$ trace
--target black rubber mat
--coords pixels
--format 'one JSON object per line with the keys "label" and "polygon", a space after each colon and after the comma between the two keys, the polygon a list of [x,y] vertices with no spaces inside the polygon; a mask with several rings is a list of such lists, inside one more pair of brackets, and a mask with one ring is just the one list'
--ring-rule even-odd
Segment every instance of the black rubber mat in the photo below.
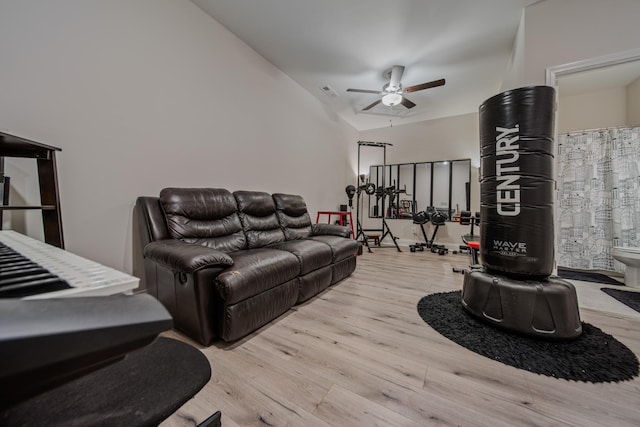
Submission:
{"label": "black rubber mat", "polygon": [[552,377],[594,383],[630,380],[639,375],[639,365],[638,358],[629,348],[598,328],[587,323],[582,322],[583,332],[579,337],[569,341],[552,341],[510,333],[478,320],[466,312],[461,305],[461,291],[431,294],[422,298],[417,305],[418,312],[425,322],[448,339],[476,353],[513,367]]}

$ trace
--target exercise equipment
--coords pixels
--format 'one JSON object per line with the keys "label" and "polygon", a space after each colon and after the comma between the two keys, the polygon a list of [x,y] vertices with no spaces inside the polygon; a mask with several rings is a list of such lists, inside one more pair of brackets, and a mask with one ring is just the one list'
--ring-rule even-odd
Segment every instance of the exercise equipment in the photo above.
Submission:
{"label": "exercise equipment", "polygon": [[352,185],[347,185],[345,189],[348,199],[348,204],[351,209],[353,206],[353,198],[357,191],[356,187]]}
{"label": "exercise equipment", "polygon": [[[381,234],[380,241],[381,243],[388,235],[395,246],[377,246],[380,248],[395,247],[398,252],[402,252],[397,242],[397,238],[393,234],[382,214],[382,221],[381,228],[377,229],[364,229],[361,224],[360,217],[362,209],[360,203],[361,203],[360,192],[357,191],[358,197],[356,208],[356,216],[357,230],[356,239],[367,247],[368,252],[372,252],[371,248],[368,242],[365,232],[377,232]],[[364,175],[359,176],[364,185],[363,187],[367,194],[371,195],[375,194],[377,198],[381,198],[381,209],[384,214],[385,210],[385,200],[390,191],[385,185],[383,173],[382,180],[382,186],[376,189],[374,183],[364,183]],[[386,150],[387,146],[393,146],[389,143],[364,141],[358,141],[358,170],[360,170],[361,147],[375,147],[383,149],[383,170],[386,163]]]}
{"label": "exercise equipment", "polygon": [[419,225],[422,231],[425,241],[424,243],[420,242],[417,242],[413,245],[409,245],[410,252],[423,251],[425,247],[430,247],[432,242],[428,238],[423,224],[430,222],[430,216],[424,211],[422,211],[412,215],[413,223]]}
{"label": "exercise equipment", "polygon": [[[425,243],[417,242],[413,245],[409,245],[410,252],[423,251],[425,247],[431,250],[431,252],[437,253],[441,255],[448,253],[448,249],[443,245],[435,245],[434,243],[439,227],[445,226],[448,219],[448,214],[431,207],[426,211],[422,211],[412,215],[413,223],[419,225],[425,240]],[[430,240],[427,236],[424,225],[430,221],[434,226],[434,229]]]}
{"label": "exercise equipment", "polygon": [[446,225],[446,221],[450,218],[447,214],[440,210],[434,209],[430,214],[431,222],[435,227],[432,235],[430,247],[432,253],[437,253],[440,255],[444,255],[449,252],[445,245],[439,245],[433,244],[439,227]]}
{"label": "exercise equipment", "polygon": [[[476,211],[473,216],[471,211],[460,211],[460,225],[470,225],[470,232],[461,236],[463,244],[459,246],[459,253],[466,253],[469,255],[470,263],[470,268],[481,267],[479,264],[479,252],[480,236],[475,234],[474,233],[474,228],[480,225],[480,213]],[[464,268],[454,267],[451,270],[456,273],[461,273],[463,274],[468,270]],[[456,250],[452,253],[456,254]]]}
{"label": "exercise equipment", "polygon": [[[406,187],[402,189],[396,188],[394,179],[394,185],[387,187],[382,190],[382,196],[389,196],[389,208],[388,206],[386,217],[393,219],[406,218],[412,218],[413,212],[409,209],[405,209],[395,204],[398,199],[399,201],[399,195],[404,194],[410,196],[407,192]],[[404,204],[406,204],[407,200],[403,200]]]}
{"label": "exercise equipment", "polygon": [[[480,213],[476,211],[473,216],[471,211],[465,210],[460,212],[459,221],[460,225],[470,225],[470,232],[461,236],[463,244],[459,246],[459,253],[471,253],[474,249],[470,247],[469,243],[476,242],[479,244],[479,235],[474,234],[474,228],[480,225]],[[465,269],[453,267],[453,271],[457,273],[464,273]],[[477,264],[477,261],[471,264],[472,265]]]}
{"label": "exercise equipment", "polygon": [[486,268],[491,271],[505,273],[511,276],[542,279],[551,275],[554,260],[553,211],[554,184],[553,175],[553,134],[555,90],[547,85],[504,92],[489,99],[480,108],[480,156],[482,176],[481,181],[481,257]]}
{"label": "exercise equipment", "polygon": [[[365,182],[365,174],[360,174],[360,184],[356,189],[357,198],[356,207],[356,232],[355,239],[359,242],[358,255],[362,255],[363,251],[363,246],[366,246],[369,252],[372,252],[369,246],[367,238],[363,231],[360,220],[361,193],[364,191],[367,195],[371,195],[375,194],[376,188],[374,184],[369,182]],[[359,146],[358,155],[358,168],[360,161],[360,148]],[[350,197],[349,205],[352,209],[352,200]],[[347,194],[349,195],[350,191],[351,191],[347,185]]]}
{"label": "exercise equipment", "polygon": [[575,338],[582,332],[574,286],[565,280],[552,276],[543,281],[520,280],[504,276],[488,274],[483,270],[471,268],[464,275],[462,303],[467,311],[495,326],[516,332],[544,338],[557,339]]}
{"label": "exercise equipment", "polygon": [[[484,268],[479,264],[479,251],[480,243],[478,239],[474,241],[469,241],[466,247],[466,251],[468,252],[469,256],[469,269],[480,269]],[[460,273],[464,274],[469,270],[462,268],[453,267],[452,270],[456,273]]]}
{"label": "exercise equipment", "polygon": [[480,106],[481,204],[479,249],[482,268],[465,269],[461,304],[467,312],[497,327],[532,336],[557,339],[569,339],[578,337],[582,331],[576,292],[572,284],[551,274],[554,259],[553,182],[553,138],[555,90],[547,86],[533,86],[506,91],[487,100]]}
{"label": "exercise equipment", "polygon": [[479,241],[480,238],[479,235],[474,234],[474,228],[480,225],[480,213],[476,211],[473,216],[471,211],[461,211],[460,216],[460,225],[465,225],[470,226],[470,232],[462,236],[462,240],[465,245],[472,241]]}

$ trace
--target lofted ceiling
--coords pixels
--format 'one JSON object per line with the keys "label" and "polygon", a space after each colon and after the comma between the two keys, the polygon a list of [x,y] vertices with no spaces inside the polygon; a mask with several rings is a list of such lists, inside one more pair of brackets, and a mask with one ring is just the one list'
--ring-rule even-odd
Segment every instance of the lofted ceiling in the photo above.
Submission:
{"label": "lofted ceiling", "polygon": [[[511,56],[523,9],[539,0],[232,0],[191,0],[195,4],[325,104],[358,130],[362,130],[474,112],[484,100],[498,93]],[[380,99],[380,95],[348,92],[348,88],[379,90],[390,80],[383,74],[394,65],[406,66],[401,82],[405,87],[445,78],[446,85],[404,95],[417,105],[409,110],[401,105],[390,107],[380,104],[363,113],[363,108]]]}

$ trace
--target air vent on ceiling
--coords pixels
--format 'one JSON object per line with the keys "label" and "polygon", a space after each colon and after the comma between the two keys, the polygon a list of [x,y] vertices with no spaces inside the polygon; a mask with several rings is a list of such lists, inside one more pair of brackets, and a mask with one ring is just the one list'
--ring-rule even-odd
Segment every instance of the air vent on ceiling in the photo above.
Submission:
{"label": "air vent on ceiling", "polygon": [[327,96],[332,97],[338,97],[338,95],[336,91],[334,89],[327,85],[325,85],[321,87],[321,89]]}

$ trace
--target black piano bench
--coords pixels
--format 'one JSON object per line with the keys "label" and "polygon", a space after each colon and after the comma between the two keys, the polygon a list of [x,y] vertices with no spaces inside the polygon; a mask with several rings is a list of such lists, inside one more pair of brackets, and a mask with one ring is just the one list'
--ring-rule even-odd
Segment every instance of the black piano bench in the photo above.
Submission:
{"label": "black piano bench", "polygon": [[[211,370],[208,360],[198,349],[180,341],[159,336],[152,344],[130,353],[123,359],[108,366],[23,401],[0,412],[0,426],[40,426],[44,425],[77,426],[155,426],[167,418],[197,393],[211,378]],[[221,427],[221,415],[219,410],[202,423],[201,427]]]}

